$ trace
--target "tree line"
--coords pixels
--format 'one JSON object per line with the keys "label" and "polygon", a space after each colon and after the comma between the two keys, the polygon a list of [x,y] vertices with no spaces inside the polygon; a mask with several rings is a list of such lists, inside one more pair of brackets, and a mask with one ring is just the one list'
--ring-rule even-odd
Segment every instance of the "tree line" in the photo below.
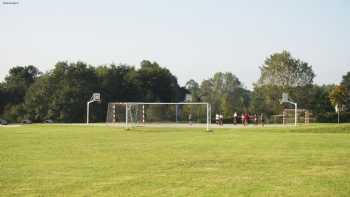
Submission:
{"label": "tree line", "polygon": [[344,75],[341,84],[317,85],[313,83],[315,74],[310,64],[294,57],[287,51],[282,51],[266,58],[260,69],[260,77],[253,86],[253,90],[248,90],[236,75],[229,72],[217,72],[211,78],[198,82],[192,79],[187,82],[183,88],[179,85],[176,77],[166,67],[162,67],[158,63],[145,60],[141,62],[138,68],[128,65],[105,65],[96,67],[82,62],[71,63],[65,62],[58,62],[51,71],[44,73],[34,66],[18,66],[11,68],[4,81],[0,85],[0,117],[11,122],[18,122],[24,119],[29,119],[35,122],[41,122],[47,119],[51,119],[57,122],[84,122],[86,118],[86,101],[90,99],[93,92],[101,92],[102,103],[92,103],[91,121],[105,121],[108,102],[182,102],[188,92],[192,94],[192,101],[210,102],[212,106],[212,114],[223,113],[228,118],[235,112],[263,113],[268,117],[275,114],[280,114],[284,106],[278,103],[283,91],[288,93],[293,100],[298,103],[299,107],[310,110],[319,121],[330,121],[334,115],[334,106],[338,105],[345,111],[350,111],[350,72]]}

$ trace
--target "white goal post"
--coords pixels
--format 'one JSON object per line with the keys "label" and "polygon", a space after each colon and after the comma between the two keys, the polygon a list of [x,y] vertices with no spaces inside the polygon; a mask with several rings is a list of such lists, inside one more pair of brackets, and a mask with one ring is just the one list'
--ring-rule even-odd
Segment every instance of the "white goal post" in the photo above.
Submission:
{"label": "white goal post", "polygon": [[108,104],[106,123],[122,123],[125,127],[129,127],[131,123],[135,123],[140,125],[144,125],[148,123],[165,123],[163,122],[172,123],[182,123],[187,122],[192,126],[192,121],[196,123],[205,123],[207,131],[209,129],[211,121],[211,107],[209,103],[205,102],[113,102]]}

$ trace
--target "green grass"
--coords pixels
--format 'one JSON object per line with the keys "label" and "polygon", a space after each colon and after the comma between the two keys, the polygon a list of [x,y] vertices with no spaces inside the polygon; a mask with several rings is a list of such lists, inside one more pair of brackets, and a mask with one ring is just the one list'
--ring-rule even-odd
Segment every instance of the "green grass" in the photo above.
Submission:
{"label": "green grass", "polygon": [[37,125],[17,127],[0,127],[0,196],[350,196],[350,124],[340,125],[325,124],[294,128],[259,128],[217,129],[212,132],[206,132],[202,129],[184,129],[140,128],[129,130],[101,126],[89,127],[81,126]]}

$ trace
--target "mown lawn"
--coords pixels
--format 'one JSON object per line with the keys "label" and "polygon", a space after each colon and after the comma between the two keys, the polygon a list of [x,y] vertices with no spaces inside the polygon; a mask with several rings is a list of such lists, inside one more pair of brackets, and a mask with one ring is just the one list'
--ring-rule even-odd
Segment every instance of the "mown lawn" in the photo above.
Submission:
{"label": "mown lawn", "polygon": [[130,130],[102,126],[88,127],[84,126],[38,125],[15,127],[0,127],[0,196],[350,196],[350,124],[340,125],[325,124],[294,128],[257,128],[217,129],[212,132],[206,132],[202,129],[193,129],[179,128],[173,129],[153,128],[138,128]]}

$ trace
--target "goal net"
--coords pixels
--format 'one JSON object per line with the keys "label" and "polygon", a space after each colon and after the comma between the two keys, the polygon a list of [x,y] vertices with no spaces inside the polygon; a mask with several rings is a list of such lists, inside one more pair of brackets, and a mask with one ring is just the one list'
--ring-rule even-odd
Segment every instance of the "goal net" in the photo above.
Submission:
{"label": "goal net", "polygon": [[297,109],[297,115],[295,116],[295,109],[284,109],[281,114],[272,116],[272,122],[270,123],[275,123],[279,124],[290,125],[295,123],[295,117],[298,117],[297,118],[297,122],[301,124],[303,124],[301,123],[307,124],[311,123],[315,121],[312,113],[311,113],[306,109]]}
{"label": "goal net", "polygon": [[106,121],[109,124],[114,124],[118,126],[132,127],[145,126],[175,127],[187,126],[198,127],[204,127],[208,129],[211,121],[210,104],[206,103],[157,103],[135,102],[127,102],[125,103],[109,103],[108,105]]}

